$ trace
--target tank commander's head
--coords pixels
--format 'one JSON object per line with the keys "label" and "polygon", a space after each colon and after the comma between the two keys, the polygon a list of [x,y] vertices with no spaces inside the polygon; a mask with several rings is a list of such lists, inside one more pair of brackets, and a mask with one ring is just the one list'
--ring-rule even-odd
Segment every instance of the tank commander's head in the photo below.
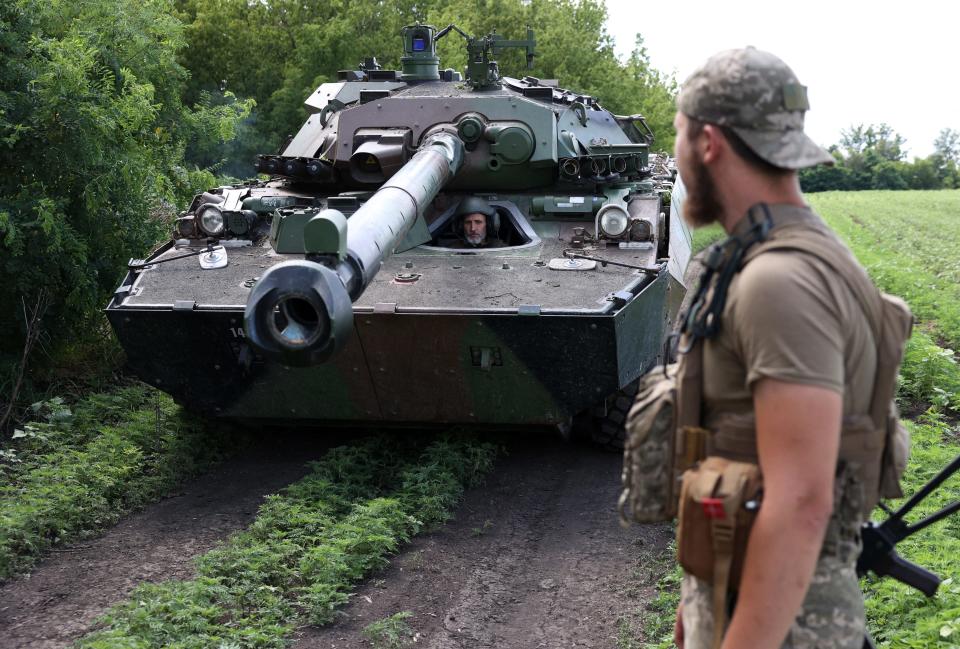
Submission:
{"label": "tank commander's head", "polygon": [[497,216],[496,209],[483,199],[475,196],[468,196],[461,201],[456,213],[458,235],[462,237],[463,247],[485,248],[490,247],[499,247],[505,244],[498,239],[497,232]]}

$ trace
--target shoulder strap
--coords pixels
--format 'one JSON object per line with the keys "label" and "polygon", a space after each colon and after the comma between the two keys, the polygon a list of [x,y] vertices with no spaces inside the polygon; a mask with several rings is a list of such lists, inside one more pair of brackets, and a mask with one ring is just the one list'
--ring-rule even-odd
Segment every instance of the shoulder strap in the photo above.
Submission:
{"label": "shoulder strap", "polygon": [[847,248],[834,238],[832,234],[813,227],[799,225],[797,226],[783,226],[772,231],[771,238],[751,248],[745,256],[744,265],[764,252],[772,251],[795,250],[813,256],[833,270],[849,286],[866,317],[877,342],[882,334],[882,313],[883,307],[880,292]]}

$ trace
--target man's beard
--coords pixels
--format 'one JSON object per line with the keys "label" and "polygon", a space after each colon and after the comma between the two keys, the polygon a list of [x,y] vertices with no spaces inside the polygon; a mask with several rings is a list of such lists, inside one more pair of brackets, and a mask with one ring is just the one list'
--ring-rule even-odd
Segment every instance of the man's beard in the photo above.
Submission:
{"label": "man's beard", "polygon": [[484,241],[485,237],[482,235],[470,236],[472,235],[466,235],[465,238],[468,243],[472,245],[481,245]]}
{"label": "man's beard", "polygon": [[717,221],[721,214],[722,208],[718,198],[716,186],[708,170],[701,160],[697,159],[692,163],[691,177],[684,182],[687,192],[682,208],[684,220],[692,227],[697,228],[709,225]]}

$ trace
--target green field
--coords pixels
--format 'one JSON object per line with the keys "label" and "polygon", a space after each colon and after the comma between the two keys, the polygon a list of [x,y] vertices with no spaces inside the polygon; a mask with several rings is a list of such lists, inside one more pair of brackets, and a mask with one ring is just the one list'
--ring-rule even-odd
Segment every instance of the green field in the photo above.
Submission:
{"label": "green field", "polygon": [[[881,288],[906,298],[919,321],[902,371],[901,398],[907,407],[920,403],[929,409],[912,423],[913,447],[905,487],[910,494],[960,451],[956,413],[960,402],[960,375],[953,350],[960,342],[960,192],[954,191],[828,193],[810,195],[811,206],[846,240]],[[960,516],[925,530],[901,545],[901,554],[946,578],[936,598],[929,599],[891,579],[865,581],[869,627],[880,646],[897,647],[960,646]],[[926,512],[960,498],[960,477],[954,479],[924,504]]]}

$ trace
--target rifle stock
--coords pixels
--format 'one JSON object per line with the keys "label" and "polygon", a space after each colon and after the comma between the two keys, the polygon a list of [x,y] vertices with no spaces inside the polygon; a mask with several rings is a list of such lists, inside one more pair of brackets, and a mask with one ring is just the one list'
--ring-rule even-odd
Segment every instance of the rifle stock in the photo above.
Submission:
{"label": "rifle stock", "polygon": [[911,525],[906,522],[904,517],[920,502],[937,488],[941,483],[960,469],[960,455],[919,490],[903,505],[895,511],[884,508],[890,515],[882,524],[871,521],[864,523],[861,529],[863,548],[857,563],[857,574],[863,577],[869,570],[879,576],[889,576],[922,592],[929,597],[934,595],[941,581],[937,575],[901,557],[896,551],[896,545],[902,540],[936,522],[960,510],[960,502],[953,503]]}
{"label": "rifle stock", "polygon": [[[871,565],[865,566],[864,571],[869,570],[882,577],[889,576],[920,591],[929,597],[934,596],[941,581],[937,575],[905,559],[892,549],[887,553],[874,559]],[[858,561],[858,570],[860,565]]]}

